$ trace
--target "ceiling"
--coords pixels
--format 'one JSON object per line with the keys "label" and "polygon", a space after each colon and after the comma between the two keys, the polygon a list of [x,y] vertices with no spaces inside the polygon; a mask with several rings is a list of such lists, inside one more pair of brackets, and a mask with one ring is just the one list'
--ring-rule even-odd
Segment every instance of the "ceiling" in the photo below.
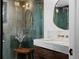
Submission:
{"label": "ceiling", "polygon": [[69,5],[69,0],[58,0],[56,4],[56,7],[62,7],[68,5]]}

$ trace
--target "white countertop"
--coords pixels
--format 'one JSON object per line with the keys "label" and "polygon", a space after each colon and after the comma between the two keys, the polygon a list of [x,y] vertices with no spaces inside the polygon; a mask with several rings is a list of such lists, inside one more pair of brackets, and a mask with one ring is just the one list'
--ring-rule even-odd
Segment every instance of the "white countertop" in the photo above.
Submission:
{"label": "white countertop", "polygon": [[39,39],[35,39],[34,41],[34,45],[37,46],[45,48],[56,51],[67,54],[69,53],[69,43],[67,42],[57,41],[53,40],[49,40]]}

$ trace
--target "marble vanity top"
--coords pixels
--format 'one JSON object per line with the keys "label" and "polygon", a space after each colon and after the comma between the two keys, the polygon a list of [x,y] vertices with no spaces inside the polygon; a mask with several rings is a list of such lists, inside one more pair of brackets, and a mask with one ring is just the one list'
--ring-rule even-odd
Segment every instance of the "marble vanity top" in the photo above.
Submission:
{"label": "marble vanity top", "polygon": [[34,45],[37,46],[45,48],[56,51],[67,54],[69,53],[69,44],[70,43],[61,41],[53,40],[49,40],[39,39],[35,39],[34,41]]}

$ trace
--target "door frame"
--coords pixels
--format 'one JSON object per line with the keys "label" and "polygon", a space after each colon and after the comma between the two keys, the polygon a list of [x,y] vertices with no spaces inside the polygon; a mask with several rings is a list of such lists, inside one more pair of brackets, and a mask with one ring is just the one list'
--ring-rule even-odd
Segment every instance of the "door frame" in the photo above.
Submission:
{"label": "door frame", "polygon": [[70,35],[69,34],[70,40],[70,47],[73,51],[73,55],[70,55],[69,53],[69,59],[79,59],[79,25],[78,27],[79,23],[78,24],[79,20],[79,1],[77,0],[69,0],[69,27],[70,31],[69,29]]}

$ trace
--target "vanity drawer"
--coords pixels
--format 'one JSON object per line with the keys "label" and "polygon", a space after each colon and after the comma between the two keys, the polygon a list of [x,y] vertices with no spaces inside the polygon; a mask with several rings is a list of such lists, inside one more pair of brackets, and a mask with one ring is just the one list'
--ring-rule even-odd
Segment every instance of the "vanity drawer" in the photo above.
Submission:
{"label": "vanity drawer", "polygon": [[38,55],[39,57],[37,58],[43,59],[41,58],[46,59],[52,59],[56,56],[54,56],[54,52],[50,50],[43,48],[39,47],[35,47],[35,56]]}
{"label": "vanity drawer", "polygon": [[44,48],[36,46],[35,47],[35,59],[69,59],[67,54],[65,54],[55,51]]}
{"label": "vanity drawer", "polygon": [[69,58],[68,54],[66,54],[55,51],[54,54],[55,54],[55,58],[58,59],[69,59]]}

